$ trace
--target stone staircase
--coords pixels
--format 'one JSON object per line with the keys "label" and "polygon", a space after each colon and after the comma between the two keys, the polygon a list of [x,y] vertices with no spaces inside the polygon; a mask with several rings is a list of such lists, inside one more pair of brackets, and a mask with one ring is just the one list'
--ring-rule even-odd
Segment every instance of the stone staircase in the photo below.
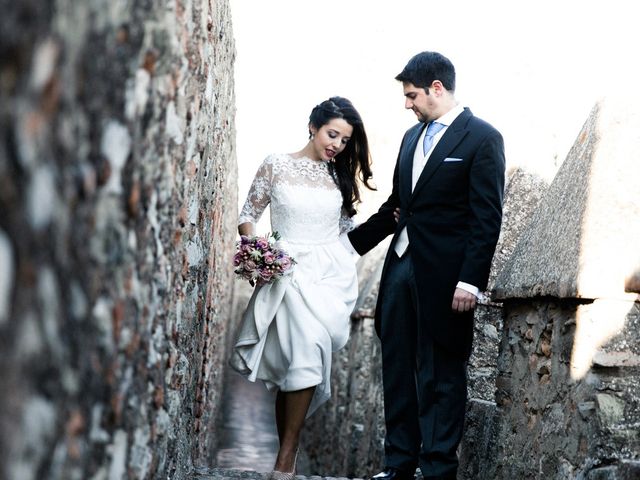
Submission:
{"label": "stone staircase", "polygon": [[[267,480],[268,473],[260,473],[255,471],[247,470],[216,468],[210,469],[198,469],[191,478],[191,480],[223,480],[227,479],[242,480]],[[298,475],[296,479],[301,480],[305,479],[312,480],[347,480],[346,477],[323,477],[315,475],[313,476],[306,476]]]}

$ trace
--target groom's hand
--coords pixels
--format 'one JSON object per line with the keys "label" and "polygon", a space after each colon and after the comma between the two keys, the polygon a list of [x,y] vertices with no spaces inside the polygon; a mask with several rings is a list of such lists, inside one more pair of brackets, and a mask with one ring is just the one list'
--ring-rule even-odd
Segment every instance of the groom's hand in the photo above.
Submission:
{"label": "groom's hand", "polygon": [[476,296],[469,292],[465,290],[460,288],[456,288],[454,293],[452,305],[452,309],[454,312],[461,313],[474,309],[476,304]]}
{"label": "groom's hand", "polygon": [[400,215],[400,208],[395,208],[394,212],[393,213],[396,223],[400,222],[399,221]]}

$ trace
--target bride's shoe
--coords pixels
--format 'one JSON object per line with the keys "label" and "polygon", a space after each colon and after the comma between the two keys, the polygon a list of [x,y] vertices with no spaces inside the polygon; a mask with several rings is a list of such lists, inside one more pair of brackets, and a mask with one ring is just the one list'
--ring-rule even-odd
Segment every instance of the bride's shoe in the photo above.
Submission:
{"label": "bride's shoe", "polygon": [[294,459],[293,472],[283,472],[274,470],[268,475],[268,480],[293,480],[296,475],[296,466],[298,454],[299,450],[297,448]]}

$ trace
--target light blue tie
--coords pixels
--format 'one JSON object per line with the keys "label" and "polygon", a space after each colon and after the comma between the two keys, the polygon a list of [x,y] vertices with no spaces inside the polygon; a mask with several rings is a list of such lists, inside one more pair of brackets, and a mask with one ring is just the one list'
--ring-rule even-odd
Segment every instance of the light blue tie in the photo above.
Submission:
{"label": "light blue tie", "polygon": [[426,156],[433,144],[434,137],[441,129],[445,127],[445,125],[441,123],[436,122],[432,122],[428,124],[426,133],[424,137],[423,144],[423,154]]}

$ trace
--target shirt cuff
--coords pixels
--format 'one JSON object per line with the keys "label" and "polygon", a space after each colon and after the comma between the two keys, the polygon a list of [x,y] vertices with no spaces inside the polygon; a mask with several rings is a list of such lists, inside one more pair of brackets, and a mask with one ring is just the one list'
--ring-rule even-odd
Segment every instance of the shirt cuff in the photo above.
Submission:
{"label": "shirt cuff", "polygon": [[348,237],[348,233],[346,232],[339,236],[340,241],[348,252],[349,253],[353,256],[360,257],[358,253],[353,247]]}
{"label": "shirt cuff", "polygon": [[457,288],[459,288],[464,290],[472,294],[477,298],[480,299],[484,298],[484,295],[480,295],[479,289],[473,285],[460,281],[457,284]]}

